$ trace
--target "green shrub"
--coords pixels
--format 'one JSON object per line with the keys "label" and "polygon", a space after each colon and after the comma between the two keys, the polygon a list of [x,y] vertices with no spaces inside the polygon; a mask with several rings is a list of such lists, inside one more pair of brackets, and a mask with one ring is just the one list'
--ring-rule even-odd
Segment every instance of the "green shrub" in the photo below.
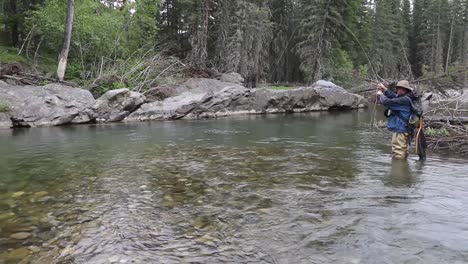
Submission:
{"label": "green shrub", "polygon": [[425,134],[429,137],[446,137],[450,135],[449,131],[445,128],[432,128],[430,127],[425,130]]}
{"label": "green shrub", "polygon": [[27,60],[23,57],[17,54],[18,52],[19,51],[15,48],[12,48],[8,47],[0,46],[0,63],[12,63],[16,62],[23,63],[27,63]]}
{"label": "green shrub", "polygon": [[7,102],[6,102],[2,100],[0,100],[0,112],[8,112],[10,109],[10,107]]}
{"label": "green shrub", "polygon": [[73,62],[69,62],[67,66],[65,77],[65,79],[70,80],[77,80],[81,79],[81,71],[82,73],[81,65],[78,63]]}

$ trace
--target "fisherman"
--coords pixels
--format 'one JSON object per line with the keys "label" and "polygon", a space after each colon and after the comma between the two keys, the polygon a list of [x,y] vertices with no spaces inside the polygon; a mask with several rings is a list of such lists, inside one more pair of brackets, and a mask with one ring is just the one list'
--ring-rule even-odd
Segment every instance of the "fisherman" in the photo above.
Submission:
{"label": "fisherman", "polygon": [[388,118],[388,129],[393,132],[392,139],[392,155],[393,159],[402,160],[406,160],[408,156],[408,149],[410,138],[410,134],[412,131],[408,124],[412,111],[412,102],[417,98],[413,93],[413,89],[407,80],[402,80],[397,83],[396,88],[396,93],[390,90],[384,85],[381,83],[378,84],[380,98],[380,102],[386,109],[386,115]]}

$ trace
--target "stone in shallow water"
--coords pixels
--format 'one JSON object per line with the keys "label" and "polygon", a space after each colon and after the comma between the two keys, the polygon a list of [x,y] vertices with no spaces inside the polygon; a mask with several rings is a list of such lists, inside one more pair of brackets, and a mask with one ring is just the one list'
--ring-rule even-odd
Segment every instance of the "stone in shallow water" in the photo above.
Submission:
{"label": "stone in shallow water", "polygon": [[10,212],[6,213],[0,214],[0,221],[6,220],[12,218],[16,216],[13,212]]}
{"label": "stone in shallow water", "polygon": [[16,192],[12,194],[13,199],[14,198],[17,198],[22,196],[26,193],[22,191],[18,191],[20,192]]}
{"label": "stone in shallow water", "polygon": [[35,246],[30,246],[29,249],[31,252],[36,253],[40,252],[41,250],[39,247]]}
{"label": "stone in shallow water", "polygon": [[30,253],[30,251],[26,248],[18,248],[8,253],[7,258],[9,260],[19,260],[23,259],[29,255]]}
{"label": "stone in shallow water", "polygon": [[15,233],[11,235],[10,234],[10,238],[19,240],[23,240],[29,237],[30,237],[31,234],[27,232],[17,232],[19,233]]}
{"label": "stone in shallow water", "polygon": [[36,192],[34,195],[38,197],[41,197],[49,195],[48,194],[48,192],[44,191],[39,191],[41,192]]}

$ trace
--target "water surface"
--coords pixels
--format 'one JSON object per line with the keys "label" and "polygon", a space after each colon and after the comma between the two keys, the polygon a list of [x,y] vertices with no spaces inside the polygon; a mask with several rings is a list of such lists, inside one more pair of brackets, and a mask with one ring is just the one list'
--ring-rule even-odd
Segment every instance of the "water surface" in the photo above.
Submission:
{"label": "water surface", "polygon": [[[468,263],[468,165],[464,159],[433,153],[425,163],[418,162],[414,156],[407,162],[392,163],[390,159],[390,135],[387,131],[369,128],[370,114],[366,112],[350,112],[238,117],[228,119],[86,126],[0,131],[0,263],[116,263]],[[14,239],[20,232],[28,238]]]}

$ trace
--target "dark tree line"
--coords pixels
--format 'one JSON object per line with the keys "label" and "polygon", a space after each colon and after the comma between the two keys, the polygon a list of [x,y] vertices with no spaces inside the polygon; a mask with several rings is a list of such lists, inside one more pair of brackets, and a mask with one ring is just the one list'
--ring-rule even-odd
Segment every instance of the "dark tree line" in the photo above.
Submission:
{"label": "dark tree line", "polygon": [[[124,58],[147,43],[152,43],[163,53],[188,61],[193,67],[214,68],[222,72],[237,71],[252,82],[310,82],[322,78],[345,84],[357,78],[417,78],[423,76],[434,76],[455,71],[466,70],[468,62],[468,0],[462,0],[250,0],[137,0],[135,4],[131,1],[97,0],[85,0],[101,2],[104,9],[110,9],[113,15],[122,17],[119,30],[128,33],[125,37],[119,35],[119,48],[115,56]],[[19,47],[26,38],[35,21],[24,19],[31,11],[44,9],[47,5],[57,4],[57,0],[0,0],[2,13],[0,17],[0,29],[4,44]],[[78,57],[77,45],[72,46],[71,56]],[[76,18],[80,22],[80,13]],[[47,49],[53,49],[52,43]]]}

